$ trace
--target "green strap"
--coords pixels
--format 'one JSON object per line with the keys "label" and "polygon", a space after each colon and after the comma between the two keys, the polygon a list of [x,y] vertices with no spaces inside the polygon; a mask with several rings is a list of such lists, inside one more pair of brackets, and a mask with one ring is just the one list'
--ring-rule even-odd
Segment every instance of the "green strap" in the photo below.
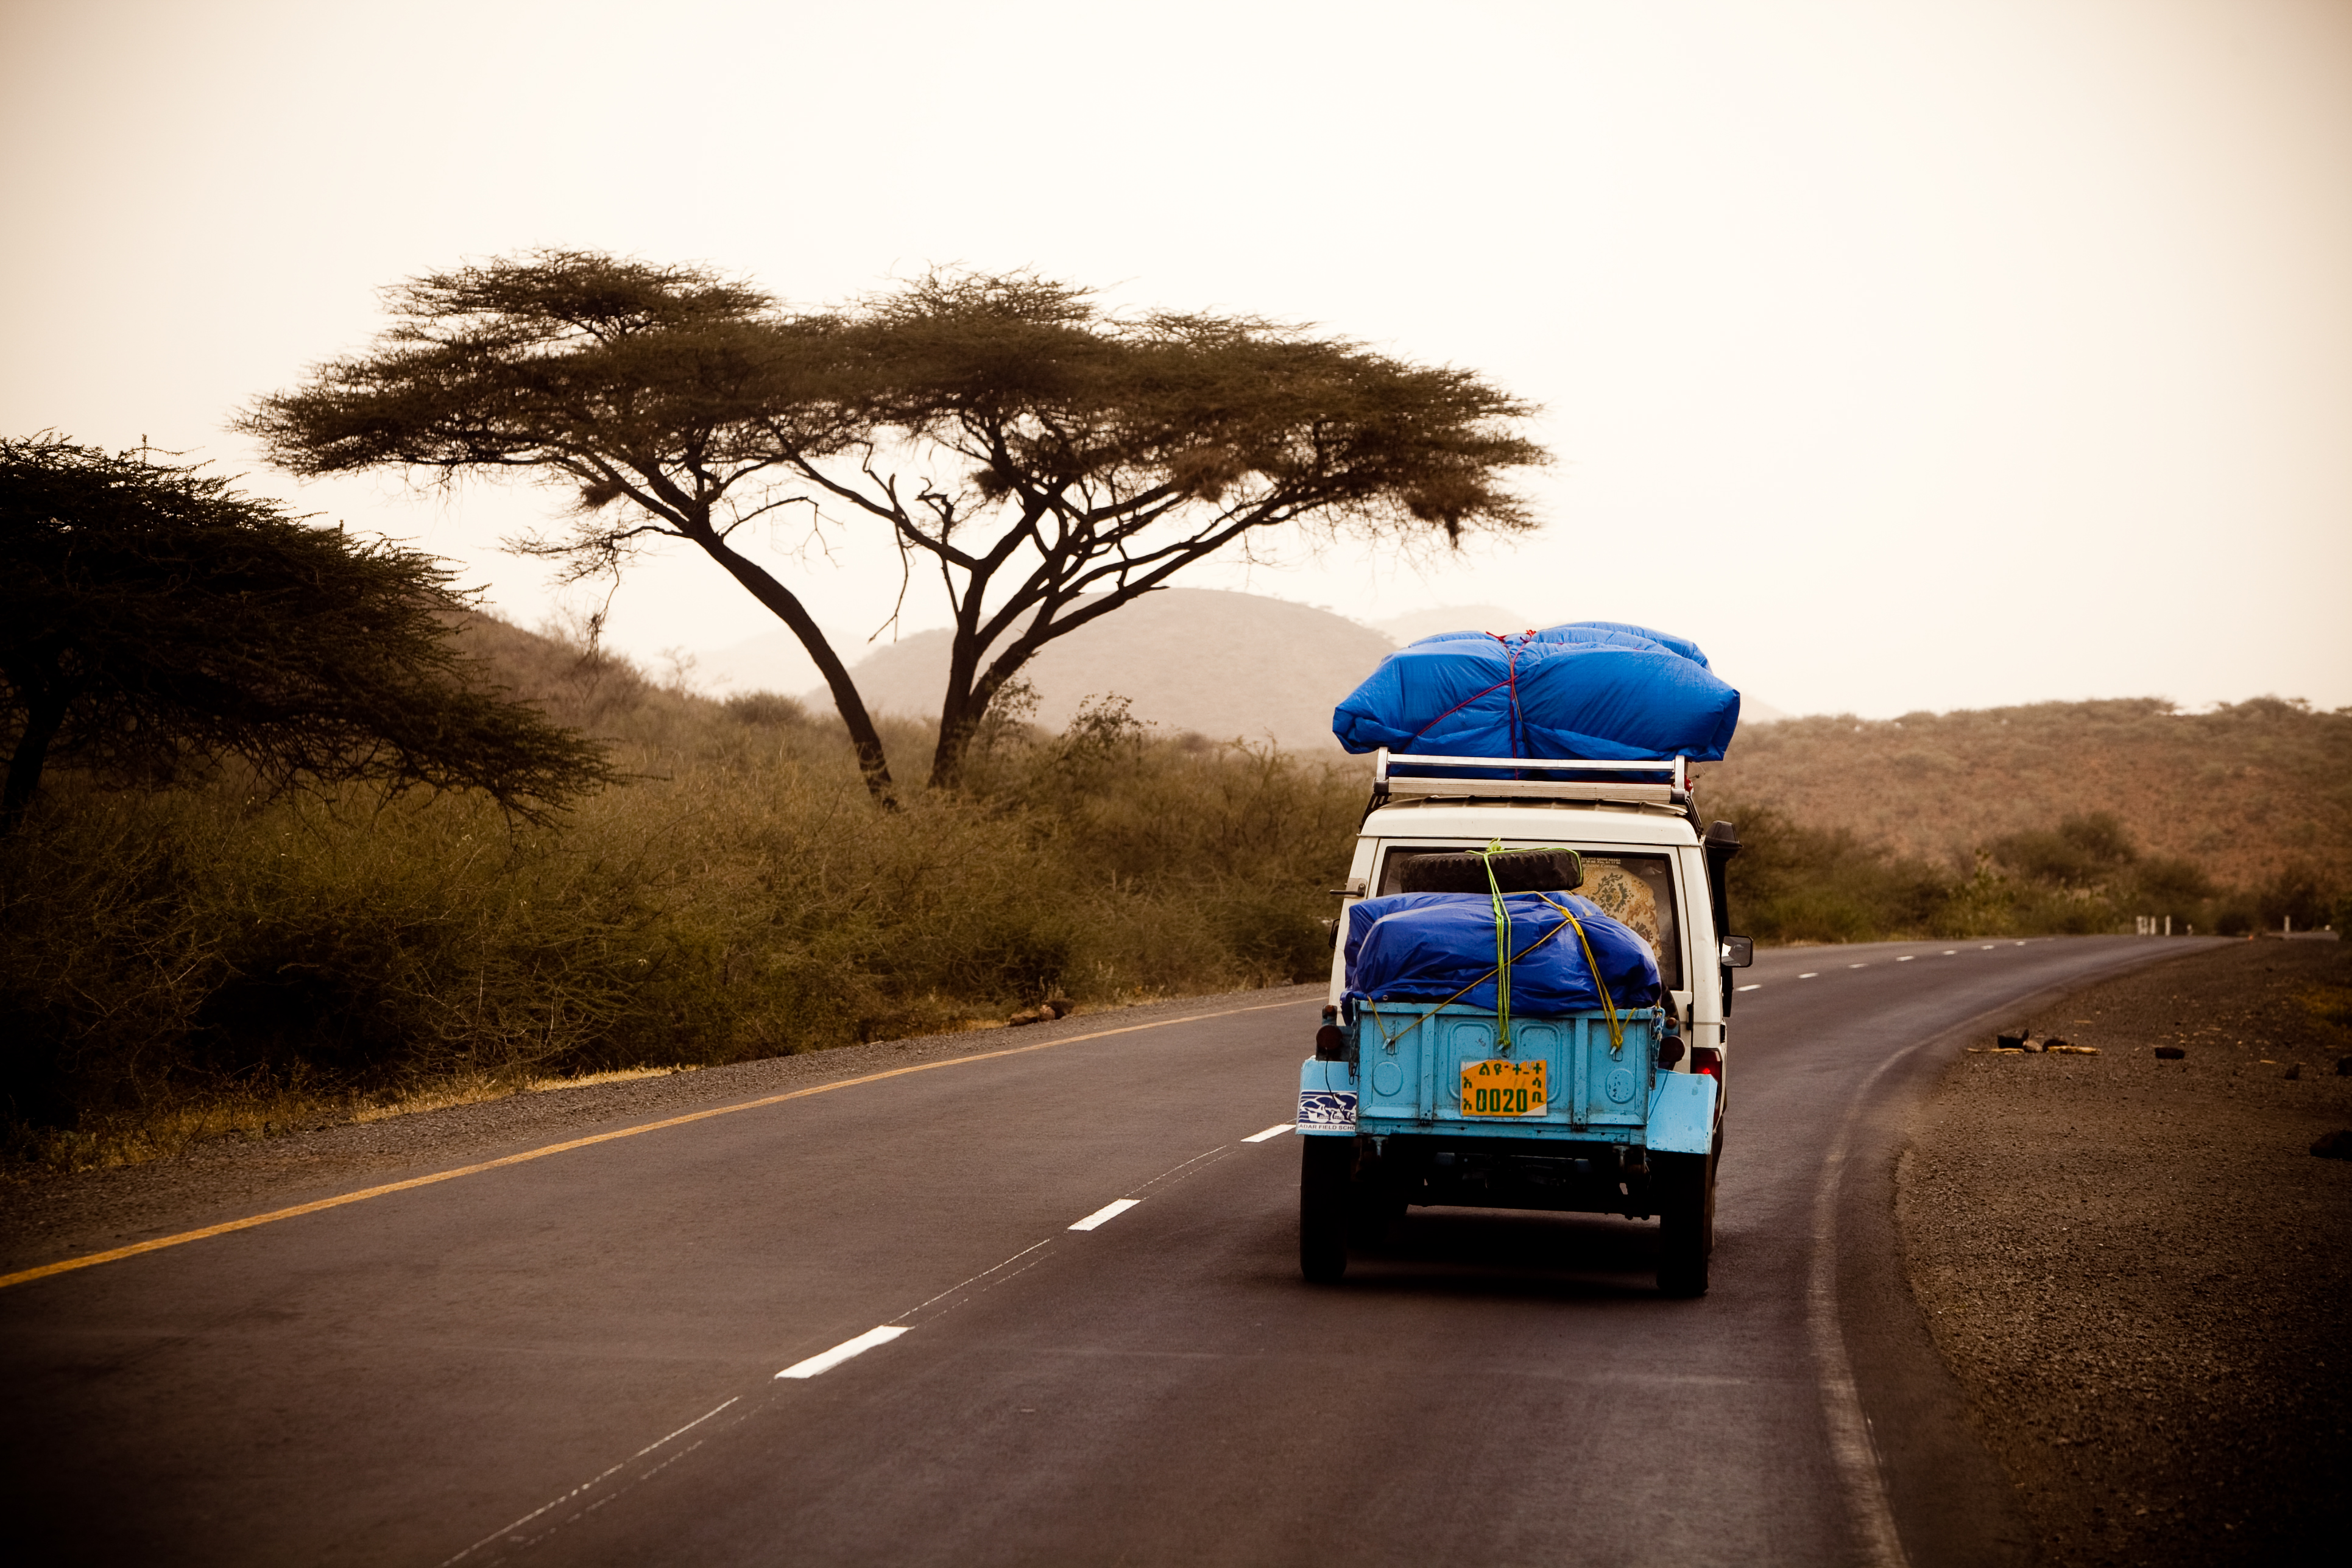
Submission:
{"label": "green strap", "polygon": [[[1496,938],[1497,963],[1495,971],[1497,985],[1498,1050],[1507,1050],[1510,1045],[1511,963],[1511,918],[1491,863],[1496,854],[1524,852],[1505,850],[1498,838],[1493,838],[1486,849],[1468,851],[1480,858],[1488,877]],[[1566,922],[1574,928],[1602,1008],[1611,1037],[1612,1053],[1622,1051],[1623,1031],[1584,929],[1571,910],[1544,892],[1537,895],[1562,914]]]}
{"label": "green strap", "polygon": [[1510,1046],[1510,944],[1511,924],[1507,905],[1492,868],[1492,857],[1502,850],[1499,839],[1495,837],[1485,851],[1472,851],[1479,857],[1489,881],[1497,951],[1497,983],[1498,1050],[1507,1050]]}
{"label": "green strap", "polygon": [[1545,894],[1538,893],[1544,901],[1561,912],[1567,924],[1572,926],[1575,930],[1601,1005],[1611,1038],[1612,1055],[1622,1051],[1623,1026],[1613,1007],[1613,1003],[1583,927],[1571,910]]}

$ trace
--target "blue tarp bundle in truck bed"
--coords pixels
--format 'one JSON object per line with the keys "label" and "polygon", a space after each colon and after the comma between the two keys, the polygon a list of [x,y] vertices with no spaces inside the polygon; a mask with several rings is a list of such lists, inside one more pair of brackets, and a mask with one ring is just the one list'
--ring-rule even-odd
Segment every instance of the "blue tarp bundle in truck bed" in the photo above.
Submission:
{"label": "blue tarp bundle in truck bed", "polygon": [[[1357,998],[1437,1003],[1451,1000],[1492,1010],[1496,1005],[1496,948],[1492,899],[1483,894],[1423,893],[1365,899],[1349,907],[1344,952],[1346,991]],[[1507,895],[1514,960],[1511,969],[1511,1010],[1530,1016],[1551,1016],[1596,1009],[1601,1005],[1583,945],[1545,894]],[[1660,995],[1660,976],[1653,951],[1643,938],[1583,898],[1552,893],[1549,898],[1575,911],[1615,1005],[1627,1008],[1653,1006]]]}
{"label": "blue tarp bundle in truck bed", "polygon": [[1423,638],[1389,656],[1334,712],[1333,732],[1349,752],[1367,752],[1383,745],[1399,753],[1486,757],[1536,757],[1637,761],[1683,756],[1696,761],[1720,761],[1737,725],[1740,694],[1713,674],[1697,645],[1669,634],[1617,623],[1586,622],[1505,637],[1466,631]]}

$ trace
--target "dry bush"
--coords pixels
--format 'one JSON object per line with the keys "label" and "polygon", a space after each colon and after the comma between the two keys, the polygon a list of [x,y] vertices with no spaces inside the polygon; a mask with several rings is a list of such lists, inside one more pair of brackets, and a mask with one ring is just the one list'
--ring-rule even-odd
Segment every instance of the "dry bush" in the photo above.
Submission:
{"label": "dry bush", "polygon": [[[958,1026],[1058,994],[1094,1002],[1307,978],[1327,963],[1328,879],[1343,867],[1363,787],[1360,768],[1307,767],[1276,753],[1154,737],[1114,713],[1090,713],[1063,737],[1000,726],[979,778],[961,793],[908,792],[895,812],[872,805],[840,728],[772,695],[714,703],[660,686],[583,640],[538,637],[483,620],[466,631],[519,691],[607,740],[631,782],[585,800],[549,830],[508,820],[478,796],[384,798],[362,788],[268,799],[231,776],[173,794],[113,793],[61,774],[20,837],[0,847],[0,1015],[7,1115],[19,1152],[67,1163],[144,1157],[206,1137],[355,1114],[389,1100],[478,1096],[583,1073],[716,1063]],[[919,726],[886,730],[894,746],[928,744]]]}
{"label": "dry bush", "polygon": [[[472,616],[460,633],[517,693],[604,740],[631,782],[587,799],[548,829],[514,822],[476,796],[384,798],[363,788],[272,799],[230,773],[175,793],[114,793],[61,773],[0,857],[0,1114],[18,1153],[66,1164],[150,1157],[190,1143],[604,1073],[711,1064],[963,1025],[1064,993],[1084,1004],[1315,978],[1329,961],[1326,920],[1363,805],[1368,768],[1149,731],[1103,698],[1058,735],[1025,724],[1016,700],[989,718],[957,792],[905,791],[895,812],[872,805],[839,723],[773,693],[709,702],[598,650],[590,626],[538,635]],[[2216,866],[2269,866],[2242,830],[2240,859],[2164,849],[2122,795],[2112,815],[1953,808],[1968,837],[1918,848],[1839,812],[1860,775],[1827,721],[1751,731],[1715,780],[1764,777],[1785,789],[1774,807],[1709,806],[1739,823],[1748,848],[1732,865],[1736,923],[1768,941],[2114,929],[2151,910],[2222,925],[2326,919],[2347,879],[2327,845],[2233,884]],[[2227,723],[2273,727],[2265,767],[2335,737],[2343,721],[2280,705],[2235,709]],[[2114,732],[2200,723],[2147,708],[2105,717]],[[885,723],[893,752],[919,755],[935,739],[926,725]],[[1990,765],[1955,739],[1951,775],[1979,778]],[[2025,724],[2053,756],[2065,723]],[[1982,736],[1985,716],[1956,716],[1950,733]]]}

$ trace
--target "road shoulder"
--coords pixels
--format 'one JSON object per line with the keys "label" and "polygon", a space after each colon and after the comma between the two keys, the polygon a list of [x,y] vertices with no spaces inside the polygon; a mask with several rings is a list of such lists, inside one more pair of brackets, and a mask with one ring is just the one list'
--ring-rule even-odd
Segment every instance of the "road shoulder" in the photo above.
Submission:
{"label": "road shoulder", "polygon": [[[2099,1050],[2100,1055],[1990,1055],[1988,1036],[1922,1054],[1933,1090],[1916,1099],[1893,1182],[1892,1215],[1915,1308],[1962,1398],[1967,1424],[2006,1477],[2041,1559],[2060,1564],[2299,1560],[2350,1526],[2342,1482],[2352,1355],[2342,1344],[2352,1286],[2352,1162],[2312,1157],[2308,1148],[2324,1132],[2352,1126],[2352,1079],[2334,1072],[2352,1037],[2306,1005],[2352,985],[2352,954],[2339,944],[2258,942],[2204,951],[2042,1002],[2009,1022]],[[2180,1059],[2157,1059],[2158,1044],[2180,1048]]]}

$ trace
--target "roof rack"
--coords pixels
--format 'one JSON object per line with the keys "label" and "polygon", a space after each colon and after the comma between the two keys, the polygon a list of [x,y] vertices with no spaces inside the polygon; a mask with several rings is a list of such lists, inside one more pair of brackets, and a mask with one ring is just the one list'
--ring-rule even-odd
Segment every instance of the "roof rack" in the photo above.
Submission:
{"label": "roof rack", "polygon": [[1690,800],[1685,758],[1629,761],[1568,759],[1468,757],[1413,754],[1393,755],[1387,747],[1374,752],[1373,801],[1398,795],[1463,797],[1529,797],[1560,800],[1608,801],[1687,806]]}

